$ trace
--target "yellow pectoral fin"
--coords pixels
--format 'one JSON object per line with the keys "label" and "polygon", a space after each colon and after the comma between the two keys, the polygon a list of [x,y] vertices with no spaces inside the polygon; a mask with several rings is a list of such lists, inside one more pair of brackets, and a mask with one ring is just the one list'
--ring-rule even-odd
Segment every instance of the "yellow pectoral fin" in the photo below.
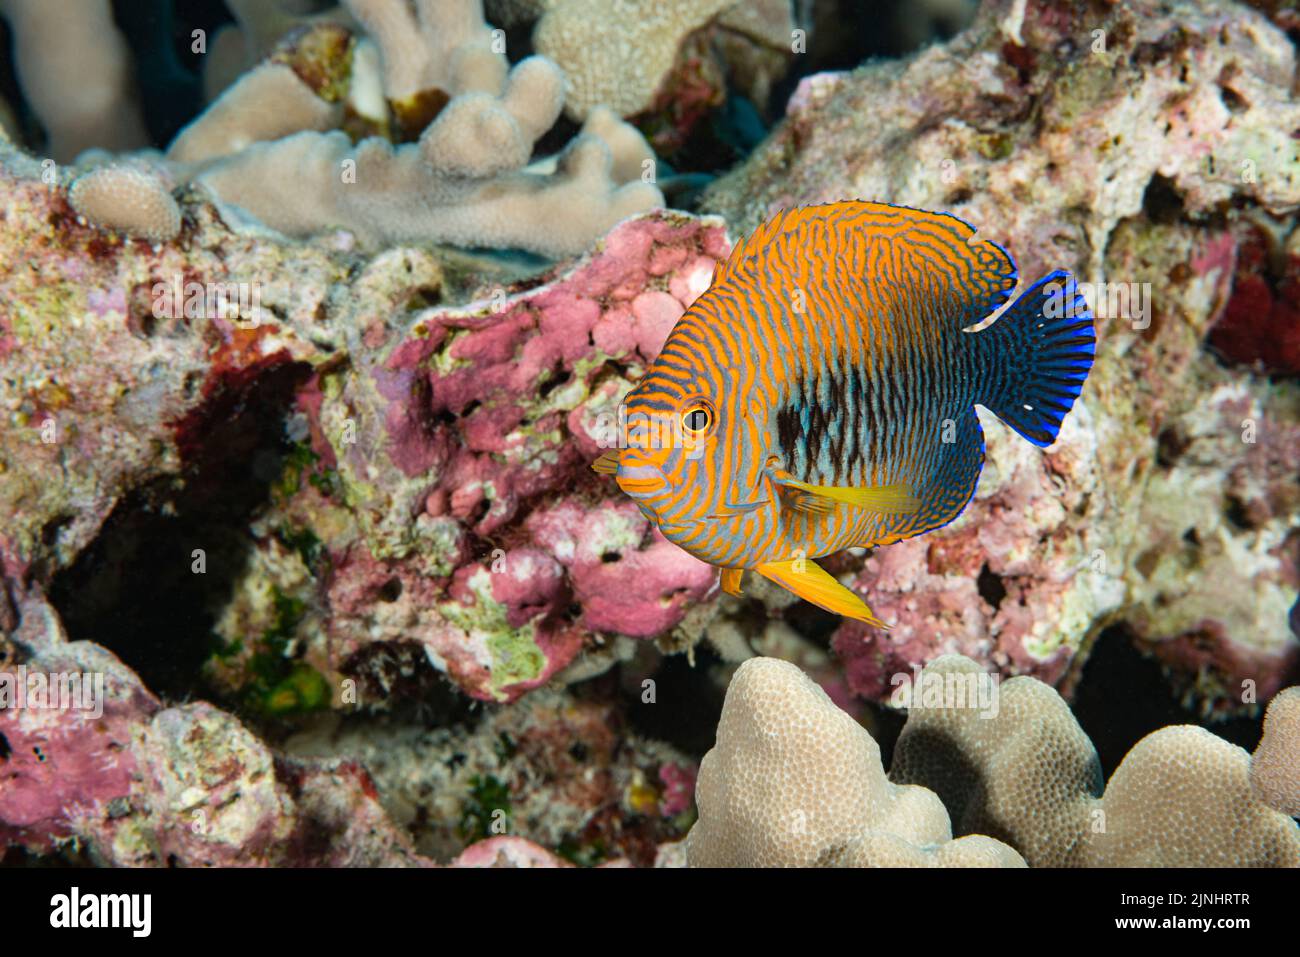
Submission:
{"label": "yellow pectoral fin", "polygon": [[813,561],[804,558],[790,561],[771,562],[758,565],[756,569],[759,573],[781,585],[800,597],[828,611],[884,629],[889,627],[876,617],[866,603]]}
{"label": "yellow pectoral fin", "polygon": [[620,452],[617,448],[603,453],[595,460],[591,464],[591,468],[595,471],[602,474],[617,474]]}
{"label": "yellow pectoral fin", "polygon": [[847,487],[815,486],[792,480],[787,484],[817,499],[828,500],[876,512],[891,514],[913,514],[920,509],[920,500],[913,495],[910,486],[904,484],[864,487]]}
{"label": "yellow pectoral fin", "polygon": [[830,498],[799,489],[791,488],[783,497],[783,501],[791,508],[796,511],[820,515],[828,514],[834,510],[838,503]]}
{"label": "yellow pectoral fin", "polygon": [[736,568],[719,567],[721,590],[728,595],[742,596],[741,584],[743,569]]}

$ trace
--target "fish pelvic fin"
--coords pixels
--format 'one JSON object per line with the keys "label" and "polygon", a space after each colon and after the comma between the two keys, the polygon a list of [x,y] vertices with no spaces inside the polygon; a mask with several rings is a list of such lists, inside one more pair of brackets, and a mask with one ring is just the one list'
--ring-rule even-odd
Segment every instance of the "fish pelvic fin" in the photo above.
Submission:
{"label": "fish pelvic fin", "polygon": [[742,595],[741,583],[744,569],[737,568],[719,567],[721,590],[727,594],[738,597]]}
{"label": "fish pelvic fin", "polygon": [[802,598],[830,612],[884,629],[889,627],[875,615],[864,601],[813,561],[806,559],[796,559],[787,561],[769,562],[758,565],[756,571]]}
{"label": "fish pelvic fin", "polygon": [[591,463],[591,468],[598,473],[609,475],[616,474],[618,469],[619,464],[620,450],[616,449],[612,449],[603,453]]}
{"label": "fish pelvic fin", "polygon": [[997,414],[1002,421],[1040,448],[1053,444],[1064,419],[1080,393],[1094,361],[1096,338],[1092,313],[1070,274],[1058,270],[1044,277],[1027,290],[995,323],[974,335],[988,373],[974,400]]}

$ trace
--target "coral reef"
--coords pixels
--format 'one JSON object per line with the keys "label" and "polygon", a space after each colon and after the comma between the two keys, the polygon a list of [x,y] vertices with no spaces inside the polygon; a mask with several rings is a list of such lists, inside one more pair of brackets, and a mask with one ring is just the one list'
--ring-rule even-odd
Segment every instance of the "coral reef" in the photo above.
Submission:
{"label": "coral reef", "polygon": [[380,807],[368,772],[355,762],[283,760],[231,715],[201,702],[166,709],[115,656],[91,642],[68,642],[56,615],[35,589],[16,602],[19,625],[13,636],[29,653],[21,668],[5,666],[0,679],[10,689],[28,682],[28,674],[67,675],[102,681],[99,700],[102,718],[66,699],[61,706],[29,702],[0,709],[0,740],[6,744],[0,771],[0,843],[47,851],[71,842],[94,863],[117,866],[264,866],[269,865],[386,866],[419,864],[408,834],[395,826]]}
{"label": "coral reef", "polygon": [[[840,9],[779,0],[692,3],[478,0],[227,0],[234,21],[212,37],[169,124],[155,117],[171,64],[150,62],[139,9],[100,0],[0,0],[15,52],[13,102],[0,116],[0,845],[46,861],[148,866],[1297,866],[1300,639],[1299,167],[1292,13],[1216,0],[1088,4],[987,0],[976,15],[967,0],[895,4],[882,46],[942,41],[906,56],[804,77],[773,133],[737,168],[713,177],[765,135],[786,69],[815,70],[796,48]],[[669,543],[588,463],[618,439],[620,402],[739,237],[780,206],[859,197],[952,211],[1013,252],[1026,276],[1066,267],[1087,281],[1099,323],[1098,364],[1056,445],[1040,452],[984,415],[988,463],[967,513],[924,538],[826,557],[827,570],[869,597],[889,632],[830,618],[761,579],[719,596],[716,572]],[[1204,729],[1179,725],[1111,742],[1067,703],[1101,632],[1131,641],[1163,665],[1176,697],[1206,722],[1267,714],[1254,756]],[[101,713],[4,698],[30,676],[102,680]],[[923,693],[1001,677],[991,715]],[[887,705],[910,704],[888,775],[881,760],[903,719]],[[921,684],[900,700],[899,677],[928,661]],[[189,43],[160,16],[164,47]]]}

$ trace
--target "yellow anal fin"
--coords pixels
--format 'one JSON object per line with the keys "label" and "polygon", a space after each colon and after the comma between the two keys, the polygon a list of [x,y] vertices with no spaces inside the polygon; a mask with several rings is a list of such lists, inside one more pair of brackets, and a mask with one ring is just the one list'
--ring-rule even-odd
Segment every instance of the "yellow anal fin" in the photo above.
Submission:
{"label": "yellow anal fin", "polygon": [[877,618],[865,602],[813,561],[804,558],[789,561],[761,563],[756,569],[759,573],[804,599],[828,611],[884,629],[889,627]]}
{"label": "yellow anal fin", "polygon": [[721,588],[724,593],[738,597],[742,595],[741,584],[743,569],[737,568],[719,567]]}
{"label": "yellow anal fin", "polygon": [[595,471],[602,474],[613,474],[617,473],[619,462],[620,451],[616,448],[603,453],[591,463],[591,468]]}
{"label": "yellow anal fin", "polygon": [[921,501],[913,495],[910,485],[902,484],[881,486],[853,487],[815,486],[792,480],[787,484],[815,500],[829,501],[832,509],[835,503],[843,503],[855,507],[886,514],[913,514],[920,510]]}

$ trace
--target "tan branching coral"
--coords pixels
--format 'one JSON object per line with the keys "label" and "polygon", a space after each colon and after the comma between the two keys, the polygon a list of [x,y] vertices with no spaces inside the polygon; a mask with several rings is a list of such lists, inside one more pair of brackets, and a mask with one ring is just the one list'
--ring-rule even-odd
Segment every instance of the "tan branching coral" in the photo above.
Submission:
{"label": "tan branching coral", "polygon": [[131,61],[127,44],[115,26],[109,0],[0,0],[0,14],[7,20],[14,35],[15,64],[25,98],[46,130],[49,151],[58,162],[71,162],[81,151],[94,147],[116,150],[138,148],[148,143],[131,73]]}
{"label": "tan branching coral", "polygon": [[[1102,794],[1096,751],[1057,693],[1037,679],[1019,676],[1001,684],[996,714],[958,706],[912,708],[896,749],[890,780],[935,789],[953,816],[955,833],[981,832],[1002,839],[1022,853],[1031,866],[1300,866],[1300,830],[1290,818],[1262,802],[1251,787],[1251,755],[1197,726],[1163,727],[1137,743],[1114,773]],[[924,682],[977,673],[980,667],[963,656],[943,656],[930,663],[921,675]],[[1287,718],[1288,698],[1280,713]],[[1285,729],[1275,740],[1287,740]]]}
{"label": "tan branching coral", "polygon": [[507,66],[503,48],[494,49],[492,31],[483,18],[481,4],[473,0],[415,0],[414,9],[407,0],[345,0],[346,6],[376,42],[382,52],[385,84],[389,97],[397,102],[431,90],[441,90],[450,96],[472,91],[497,92],[503,82]]}
{"label": "tan branching coral", "polygon": [[728,689],[714,747],[703,759],[695,793],[700,816],[686,840],[690,866],[1023,866],[1023,860],[1010,848],[991,838],[967,837],[953,842],[947,813],[935,794],[924,788],[892,784],[884,774],[876,741],[796,666],[774,658],[753,658],[740,665]]}
{"label": "tan branching coral", "polygon": [[500,97],[474,92],[453,100],[415,143],[394,147],[375,137],[354,147],[344,133],[305,133],[248,148],[209,169],[198,179],[226,205],[251,214],[257,222],[288,235],[304,236],[345,227],[370,244],[423,241],[519,248],[554,256],[578,253],[619,220],[664,202],[657,187],[631,177],[651,154],[640,136],[616,119],[600,112],[555,160],[553,172],[524,168],[535,139],[556,119],[562,81],[553,63],[532,57],[514,67]]}
{"label": "tan branching coral", "polygon": [[337,125],[341,116],[340,107],[321,98],[285,64],[266,63],[246,73],[197,118],[178,134],[168,149],[167,158],[179,162],[200,162],[239,152],[254,143],[277,139],[305,130],[324,131]]}
{"label": "tan branching coral", "polygon": [[[364,243],[441,242],[460,245],[514,247],[556,257],[580,252],[622,218],[663,203],[662,195],[646,172],[654,156],[641,134],[605,108],[593,110],[579,135],[560,154],[530,163],[535,143],[557,120],[564,104],[565,76],[553,62],[537,55],[510,67],[478,1],[347,0],[347,8],[371,35],[346,49],[326,35],[318,44],[329,56],[287,55],[246,75],[176,139],[168,155],[178,178],[195,180],[215,196],[231,223],[301,237],[347,228]],[[343,132],[323,132],[338,125],[344,98],[362,115],[391,109],[395,138],[418,141],[396,145],[375,136],[356,144]],[[359,97],[338,94],[338,73],[358,78],[368,86]],[[376,52],[381,63],[384,108],[369,85]],[[329,81],[305,82],[303,62]],[[306,43],[290,38],[281,49]],[[347,55],[346,71],[335,62]]]}

